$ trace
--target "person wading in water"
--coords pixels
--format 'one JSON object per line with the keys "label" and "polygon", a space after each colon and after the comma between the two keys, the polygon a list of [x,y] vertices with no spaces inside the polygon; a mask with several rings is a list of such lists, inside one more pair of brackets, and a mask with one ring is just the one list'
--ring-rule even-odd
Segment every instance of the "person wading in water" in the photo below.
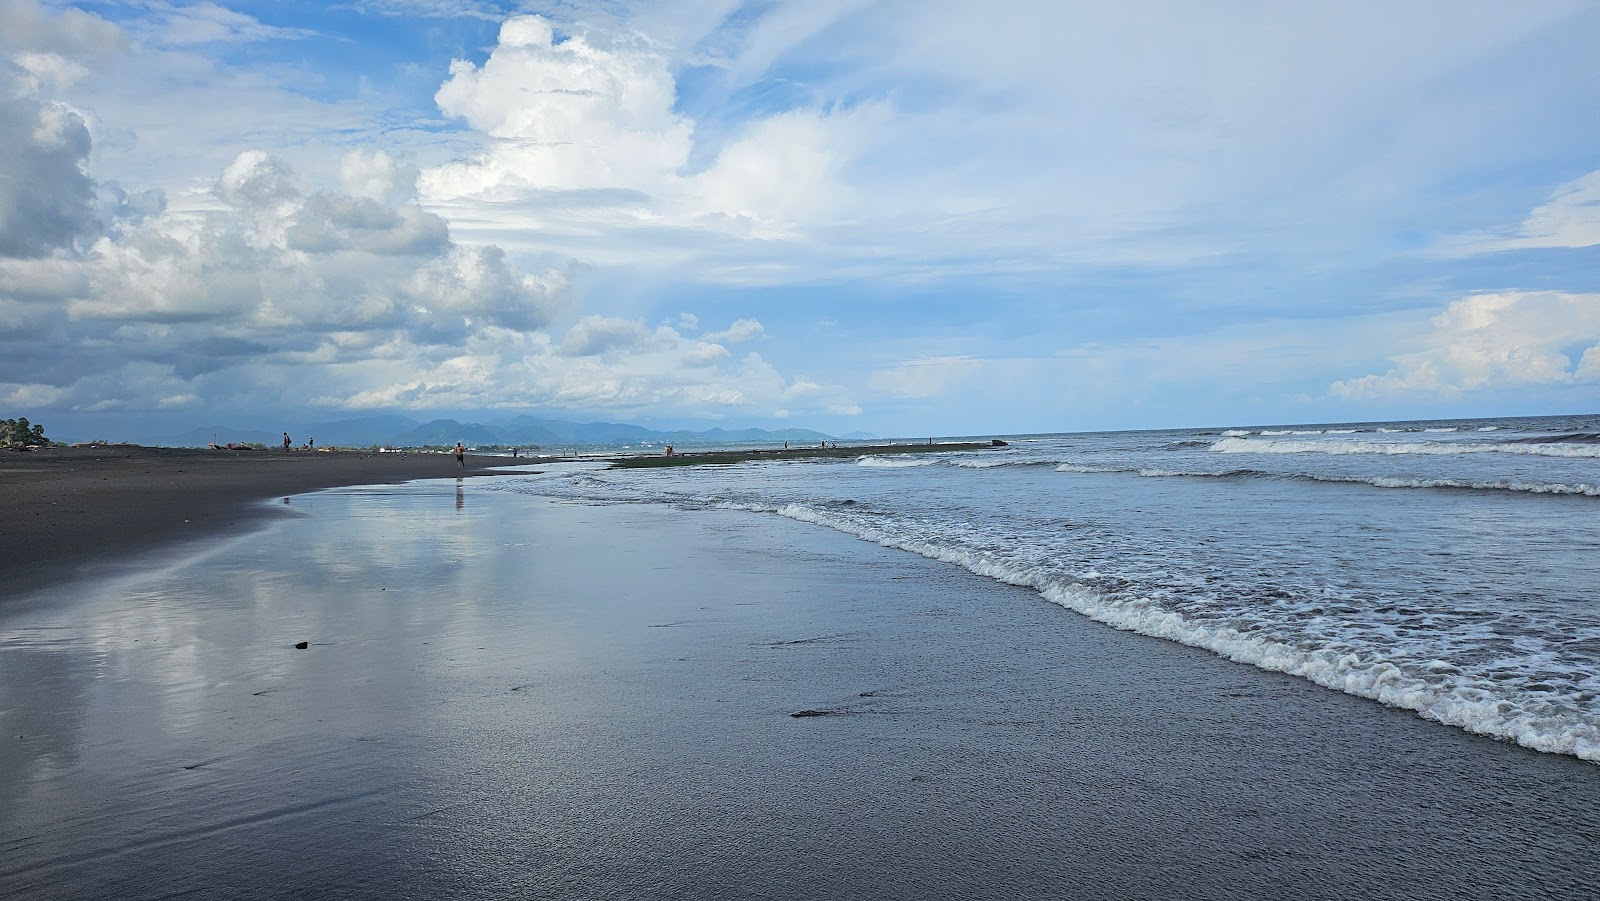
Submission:
{"label": "person wading in water", "polygon": [[461,443],[459,441],[454,449],[458,469],[464,470],[464,449]]}

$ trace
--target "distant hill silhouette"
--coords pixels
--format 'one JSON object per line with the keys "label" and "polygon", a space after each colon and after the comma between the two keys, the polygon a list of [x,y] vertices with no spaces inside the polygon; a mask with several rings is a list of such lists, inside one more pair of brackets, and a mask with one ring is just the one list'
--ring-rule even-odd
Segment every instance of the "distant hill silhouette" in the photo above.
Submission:
{"label": "distant hill silhouette", "polygon": [[[504,446],[551,449],[566,447],[611,447],[641,444],[695,446],[776,443],[785,441],[801,444],[829,441],[871,439],[877,437],[856,431],[845,439],[806,429],[765,430],[760,428],[658,431],[632,424],[609,422],[582,423],[540,418],[525,414],[492,424],[444,419],[421,422],[404,416],[389,414],[284,426],[297,447],[312,439],[321,447],[415,447],[452,445],[459,441],[471,447]],[[177,435],[146,436],[134,440],[148,446],[203,447],[213,443],[260,443],[274,448],[281,444],[282,430],[276,432],[216,425],[195,428]]]}

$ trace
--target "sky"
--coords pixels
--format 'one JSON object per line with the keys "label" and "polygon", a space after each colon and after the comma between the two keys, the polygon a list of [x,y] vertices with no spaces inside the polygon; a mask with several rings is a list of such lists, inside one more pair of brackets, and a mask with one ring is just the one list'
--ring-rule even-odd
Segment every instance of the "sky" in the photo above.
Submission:
{"label": "sky", "polygon": [[1352,2],[1337,4],[915,0],[555,0],[0,1],[0,412],[80,435],[216,425],[261,428],[382,413],[489,420],[523,414],[671,427],[785,427],[914,436],[1600,412],[1600,30],[1600,7],[1587,0]]}

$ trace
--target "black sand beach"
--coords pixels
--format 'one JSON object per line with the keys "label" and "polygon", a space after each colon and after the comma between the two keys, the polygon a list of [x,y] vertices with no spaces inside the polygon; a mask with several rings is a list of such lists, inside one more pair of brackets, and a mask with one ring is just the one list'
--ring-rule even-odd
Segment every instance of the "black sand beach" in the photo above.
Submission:
{"label": "black sand beach", "polygon": [[799,523],[737,512],[686,515],[661,507],[566,505],[451,481],[296,498],[308,517],[231,546],[191,568],[105,590],[64,584],[0,625],[0,896],[36,898],[1353,898],[1587,898],[1600,879],[1600,769],[1575,759],[1527,751],[1174,644],[1115,631],[1043,602],[1031,592]]}
{"label": "black sand beach", "polygon": [[[42,448],[27,452],[0,452],[0,503],[7,512],[0,520],[0,578],[13,596],[100,566],[134,564],[140,554],[158,551],[177,542],[233,533],[274,512],[256,501],[323,488],[455,475],[455,462],[449,455],[414,453],[220,451],[207,449],[102,446],[70,448]],[[468,473],[482,474],[480,458],[467,457]]]}

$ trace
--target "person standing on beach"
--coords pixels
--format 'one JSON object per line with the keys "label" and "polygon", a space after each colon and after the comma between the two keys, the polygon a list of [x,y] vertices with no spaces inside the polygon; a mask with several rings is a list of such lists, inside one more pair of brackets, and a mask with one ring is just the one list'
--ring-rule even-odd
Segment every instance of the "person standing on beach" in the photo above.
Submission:
{"label": "person standing on beach", "polygon": [[454,449],[458,469],[464,470],[464,448],[460,442],[458,442]]}
{"label": "person standing on beach", "polygon": [[286,431],[283,435],[283,447],[285,453],[289,453],[291,448],[291,442],[290,437]]}

